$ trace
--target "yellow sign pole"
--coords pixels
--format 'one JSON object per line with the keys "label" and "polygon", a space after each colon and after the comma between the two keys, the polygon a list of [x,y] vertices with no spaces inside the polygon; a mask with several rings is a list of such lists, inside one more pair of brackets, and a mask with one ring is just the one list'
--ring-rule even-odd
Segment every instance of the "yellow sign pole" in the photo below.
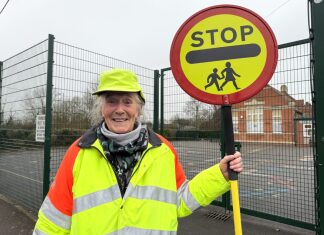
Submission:
{"label": "yellow sign pole", "polygon": [[242,235],[242,228],[241,219],[240,208],[239,195],[238,184],[238,180],[230,180],[231,191],[232,199],[233,213],[234,221],[234,225],[235,235]]}

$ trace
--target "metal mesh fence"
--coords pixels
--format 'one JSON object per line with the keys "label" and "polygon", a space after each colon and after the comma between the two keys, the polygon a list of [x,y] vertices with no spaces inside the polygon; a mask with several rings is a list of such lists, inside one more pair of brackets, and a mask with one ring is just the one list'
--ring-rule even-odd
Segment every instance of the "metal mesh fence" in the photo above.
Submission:
{"label": "metal mesh fence", "polygon": [[91,95],[96,89],[98,84],[99,73],[112,68],[122,68],[131,70],[136,73],[144,93],[146,99],[145,110],[143,117],[144,122],[151,126],[153,121],[154,70],[146,68],[97,53],[80,48],[60,42],[55,41],[54,48],[53,83],[52,140],[50,175],[52,181],[60,163],[68,146],[85,132],[91,125],[90,113],[94,103],[95,97]]}
{"label": "metal mesh fence", "polygon": [[245,171],[241,176],[241,195],[242,207],[255,211],[311,224],[315,224],[314,157],[312,143],[312,108],[310,70],[310,43],[305,43],[280,48],[279,53],[279,59],[276,71],[268,86],[258,95],[241,105],[235,106],[233,113],[236,129],[235,138],[242,143],[242,152],[245,157]]}
{"label": "metal mesh fence", "polygon": [[[245,213],[252,214],[296,225],[303,227],[313,228],[315,223],[314,160],[312,142],[312,109],[310,71],[310,44],[304,41],[280,46],[278,66],[270,83],[256,96],[232,107],[233,124],[235,140],[242,144],[241,150],[244,160],[245,170],[239,177],[241,205]],[[168,69],[164,69],[164,82],[163,86],[164,100],[162,105],[164,112],[162,128],[165,135],[171,139],[178,152],[188,178],[192,178],[195,174],[219,161],[221,157],[220,140],[217,133],[214,137],[210,132],[218,132],[220,128],[220,112],[219,107],[205,104],[195,101],[182,91]],[[209,133],[202,136],[201,131]]]}
{"label": "metal mesh fence", "polygon": [[[47,83],[48,49],[48,39],[2,62],[1,76],[0,149],[0,193],[18,201],[27,208],[37,211],[42,203],[43,187],[44,158],[48,158],[44,152],[47,145],[44,145]],[[84,133],[91,125],[89,114],[95,99],[91,94],[96,90],[99,73],[112,68],[125,68],[135,72],[143,89],[146,100],[145,109],[142,119],[147,125],[152,126],[153,119],[154,85],[154,70],[143,67],[59,42],[55,42],[53,55],[54,59],[52,81],[53,85],[52,94],[52,116],[50,158],[50,182],[54,178],[61,161],[69,145]],[[42,133],[37,132],[37,124],[43,124]]]}
{"label": "metal mesh fence", "polygon": [[[181,163],[188,179],[193,178],[196,174],[220,161],[222,155],[221,154],[220,131],[221,129],[220,106],[206,104],[193,99],[180,88],[173,77],[172,73],[169,69],[163,72],[162,84],[161,101],[162,105],[161,116],[161,130],[163,134],[173,145],[177,151]],[[216,201],[221,201],[219,197]]]}
{"label": "metal mesh fence", "polygon": [[[187,176],[190,179],[202,170],[214,164],[221,159],[220,142],[220,131],[221,127],[220,118],[220,106],[210,105],[203,103],[193,99],[180,88],[176,82],[170,70],[164,72],[163,83],[163,91],[162,95],[163,109],[161,112],[162,120],[161,128],[164,136],[170,140],[176,149]],[[209,155],[211,159],[206,159]]]}
{"label": "metal mesh fence", "polygon": [[16,200],[28,208],[33,209],[38,209],[42,201],[42,187],[43,181],[42,177],[43,161],[44,154],[43,149],[43,142],[35,142],[36,116],[45,113],[46,84],[47,64],[47,47],[48,41],[46,40],[4,61],[2,68],[2,83],[0,125],[0,193]]}
{"label": "metal mesh fence", "polygon": [[[246,169],[239,177],[241,205],[243,212],[303,227],[311,228],[315,223],[315,192],[313,140],[312,126],[313,122],[312,109],[310,71],[310,46],[306,41],[280,46],[279,61],[276,72],[269,84],[256,96],[242,103],[234,105],[232,110],[235,139],[243,145],[241,149]],[[2,62],[0,85],[1,89],[0,124],[0,193],[16,200],[23,205],[37,211],[42,201],[44,155],[44,136],[37,136],[37,118],[44,118],[46,111],[46,96],[48,56],[48,39]],[[54,45],[54,51],[52,103],[52,114],[50,177],[52,182],[67,147],[92,125],[89,115],[95,99],[91,94],[97,87],[98,76],[101,71],[116,67],[130,69],[137,74],[146,98],[144,121],[149,125],[153,124],[154,82],[154,71],[149,69],[56,41]],[[172,75],[170,69],[163,69],[161,84],[161,130],[163,135],[170,140],[178,151],[180,160],[189,179],[201,171],[219,162],[224,152],[222,148],[221,113],[219,106],[204,104],[193,99],[181,90]]]}

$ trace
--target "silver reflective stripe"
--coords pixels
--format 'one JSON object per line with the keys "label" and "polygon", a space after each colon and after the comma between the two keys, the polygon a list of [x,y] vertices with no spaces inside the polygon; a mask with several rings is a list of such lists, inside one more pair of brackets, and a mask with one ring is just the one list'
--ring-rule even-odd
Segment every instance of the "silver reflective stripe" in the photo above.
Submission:
{"label": "silver reflective stripe", "polygon": [[176,235],[177,232],[175,231],[156,230],[145,229],[132,227],[131,227],[125,227],[121,229],[112,233],[109,233],[109,235]]}
{"label": "silver reflective stripe", "polygon": [[69,230],[71,225],[71,217],[64,214],[55,208],[53,204],[51,202],[48,197],[46,197],[40,209],[47,218],[52,222],[58,226],[67,230]]}
{"label": "silver reflective stripe", "polygon": [[32,235],[48,235],[43,232],[37,229],[34,230]]}
{"label": "silver reflective stripe", "polygon": [[73,214],[79,213],[80,212],[106,203],[111,202],[121,197],[119,186],[116,184],[106,189],[102,190],[89,194],[83,196],[78,198],[74,199],[74,203]]}
{"label": "silver reflective stripe", "polygon": [[155,200],[157,201],[164,202],[172,204],[177,205],[177,193],[173,191],[154,186],[138,186],[138,185],[135,187],[131,185],[133,184],[129,184],[128,188],[129,192],[125,197],[131,197],[139,199]]}
{"label": "silver reflective stripe", "polygon": [[178,190],[178,206],[179,208],[180,204],[182,198],[183,200],[187,206],[192,212],[201,206],[195,199],[191,193],[189,189],[189,182],[187,179],[181,186]]}

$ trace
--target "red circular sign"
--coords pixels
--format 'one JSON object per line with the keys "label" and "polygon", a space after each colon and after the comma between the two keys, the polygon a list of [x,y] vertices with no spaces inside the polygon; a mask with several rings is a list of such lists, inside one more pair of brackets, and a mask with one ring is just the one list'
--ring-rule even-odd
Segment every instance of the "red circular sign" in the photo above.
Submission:
{"label": "red circular sign", "polygon": [[278,54],[277,43],[274,35],[270,27],[259,15],[248,9],[239,6],[229,5],[219,5],[206,8],[196,13],[184,22],[177,32],[173,40],[170,53],[170,60],[172,72],[177,82],[186,93],[200,101],[211,104],[216,104],[220,105],[237,103],[246,100],[255,95],[269,82],[275,70],[277,64]]}

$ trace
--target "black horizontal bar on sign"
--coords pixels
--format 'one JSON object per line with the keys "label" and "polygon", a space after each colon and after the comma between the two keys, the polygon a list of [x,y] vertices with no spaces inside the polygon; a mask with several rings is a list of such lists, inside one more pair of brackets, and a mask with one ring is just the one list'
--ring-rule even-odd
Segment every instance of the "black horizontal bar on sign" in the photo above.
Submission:
{"label": "black horizontal bar on sign", "polygon": [[261,50],[260,46],[256,44],[246,44],[244,45],[240,45],[224,47],[206,49],[191,51],[187,53],[186,58],[187,62],[191,64],[208,62],[226,60],[242,58],[254,57],[260,54]]}

